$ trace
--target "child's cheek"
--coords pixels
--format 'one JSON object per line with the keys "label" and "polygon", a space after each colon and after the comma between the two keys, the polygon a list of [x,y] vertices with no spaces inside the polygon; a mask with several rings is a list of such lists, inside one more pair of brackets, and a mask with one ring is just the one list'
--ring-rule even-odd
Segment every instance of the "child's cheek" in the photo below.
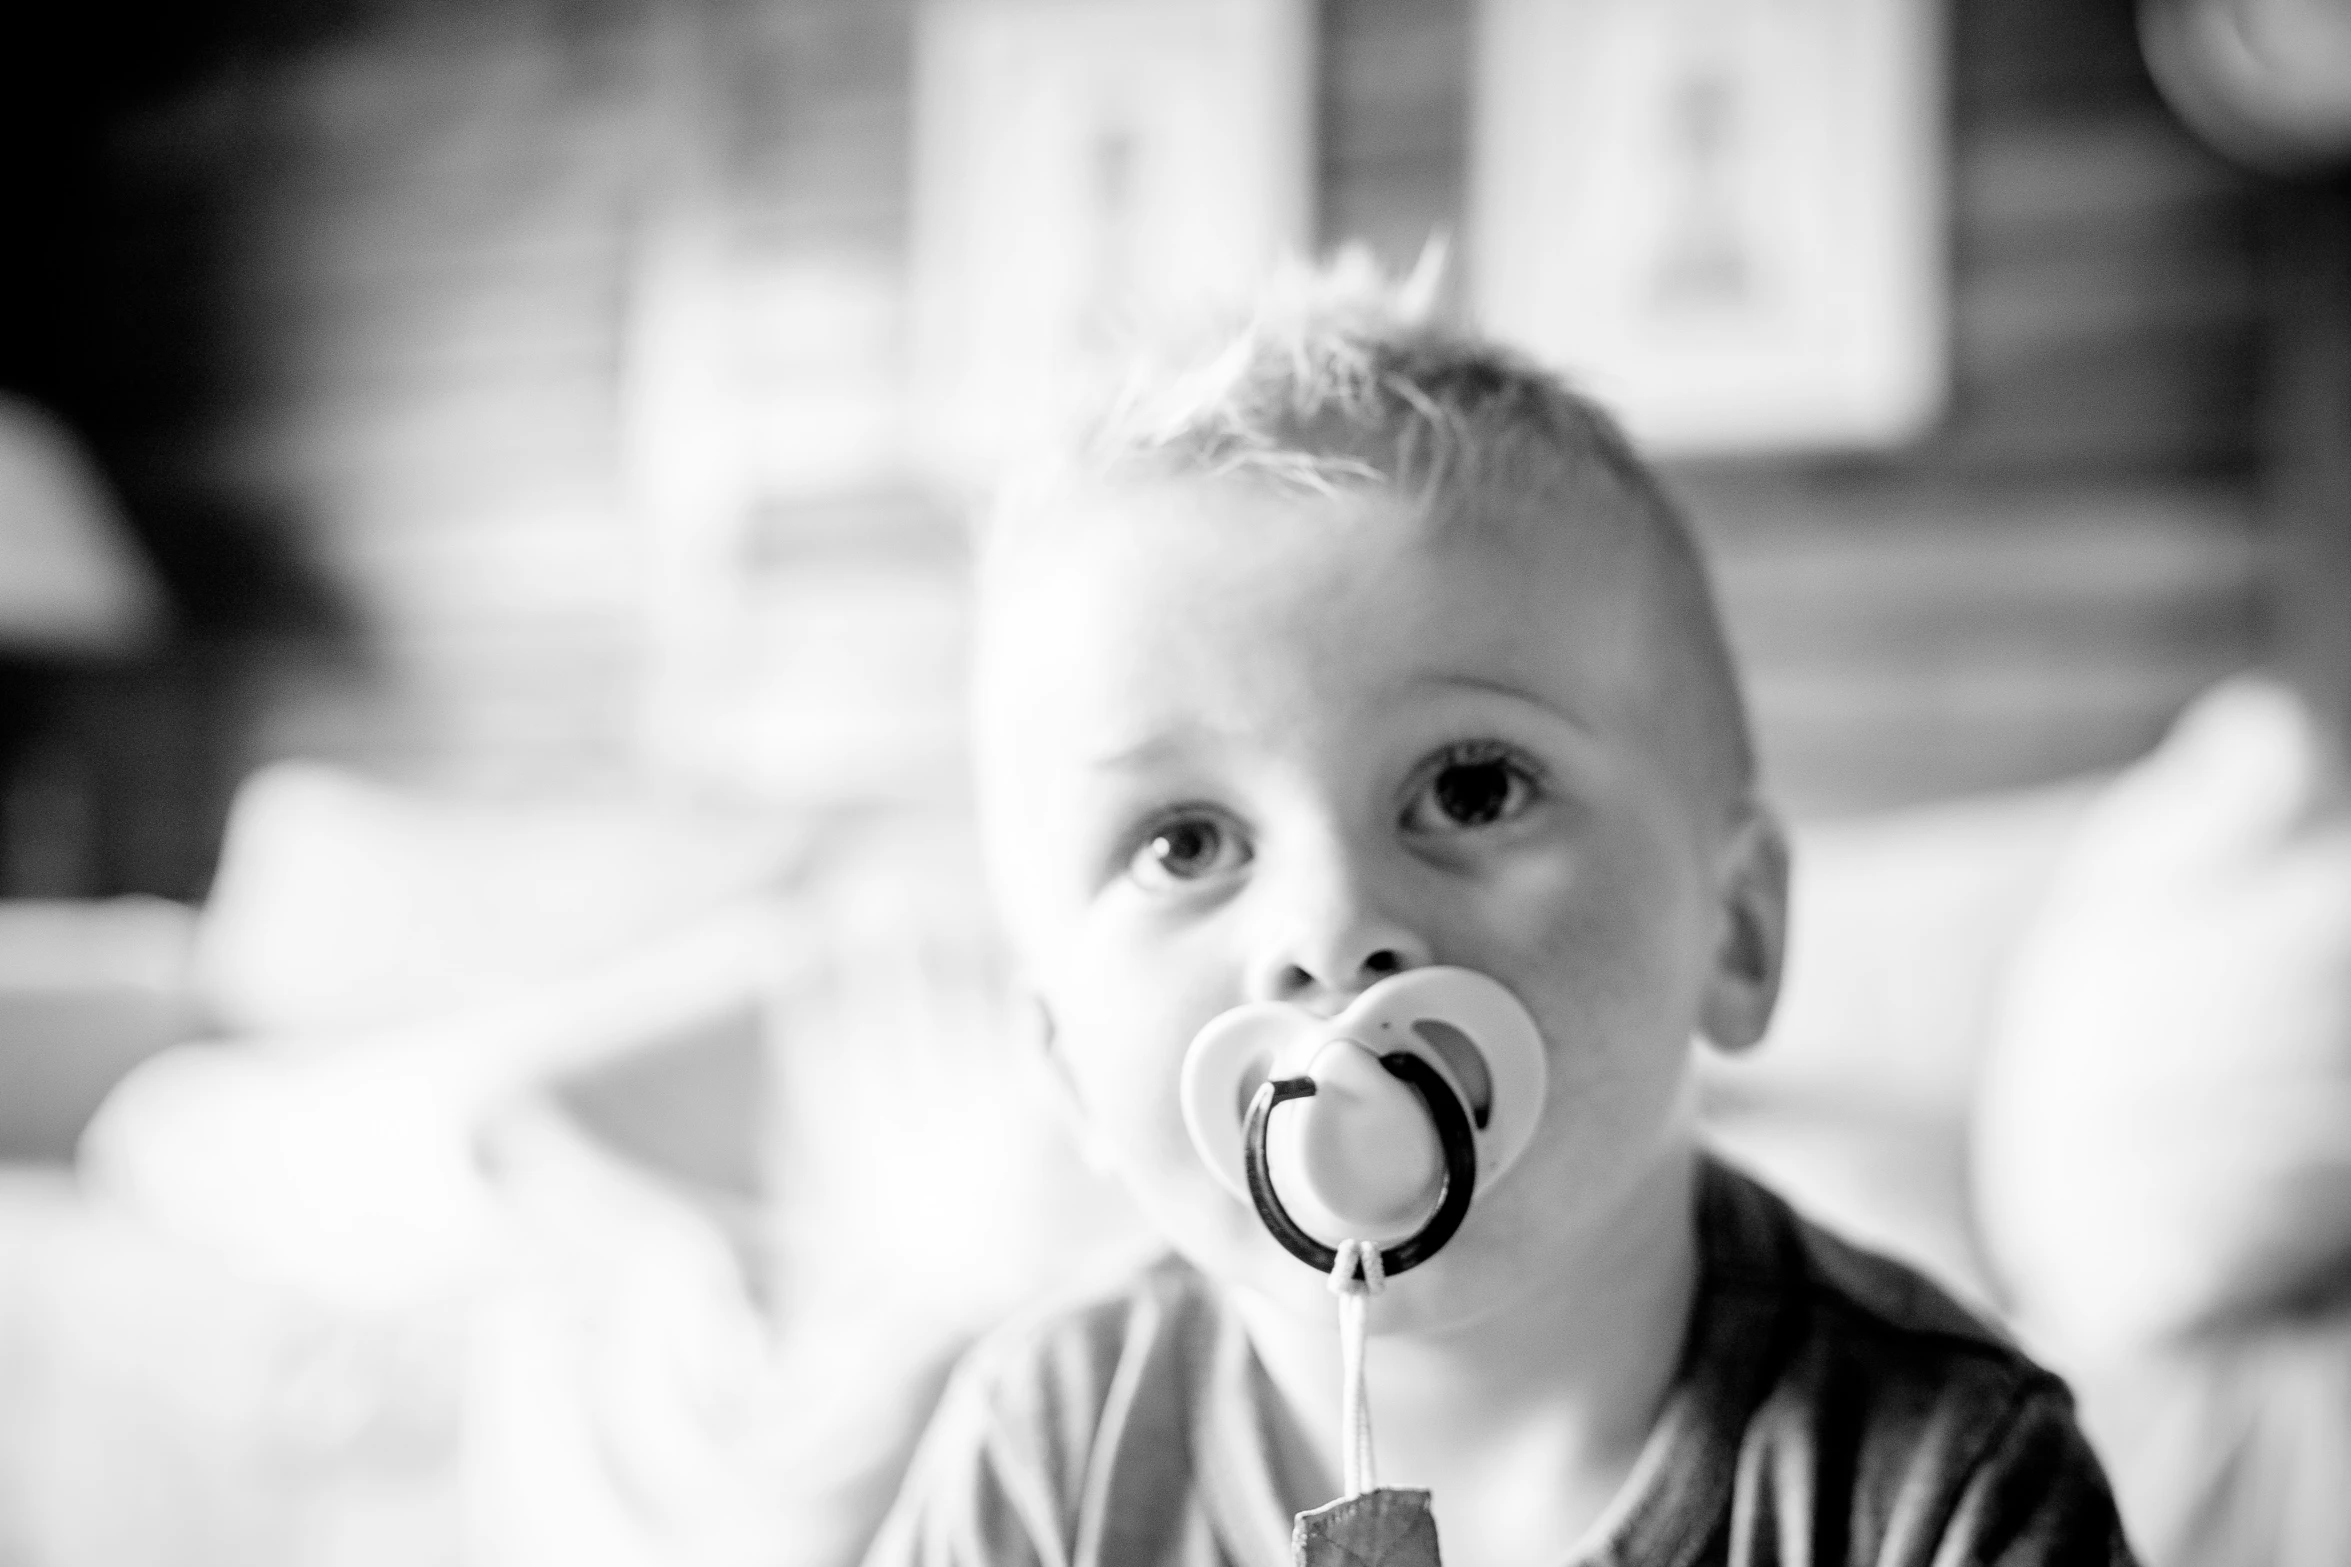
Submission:
{"label": "child's cheek", "polygon": [[1579,1080],[1612,1074],[1619,1056],[1654,1048],[1661,1034],[1679,1037],[1670,1018],[1681,1010],[1680,991],[1687,989],[1677,948],[1688,944],[1679,866],[1643,838],[1620,838],[1614,842],[1563,847],[1523,858],[1492,885],[1489,924],[1497,955],[1489,968],[1533,1010],[1551,1053],[1555,1089],[1574,1089]]}
{"label": "child's cheek", "polygon": [[1194,995],[1171,963],[1151,963],[1097,944],[1066,972],[1057,1015],[1065,1061],[1082,1103],[1119,1160],[1153,1168],[1174,1160],[1196,1163],[1182,1119],[1178,1089],[1184,1055],[1196,1030],[1221,1008],[1210,994]]}

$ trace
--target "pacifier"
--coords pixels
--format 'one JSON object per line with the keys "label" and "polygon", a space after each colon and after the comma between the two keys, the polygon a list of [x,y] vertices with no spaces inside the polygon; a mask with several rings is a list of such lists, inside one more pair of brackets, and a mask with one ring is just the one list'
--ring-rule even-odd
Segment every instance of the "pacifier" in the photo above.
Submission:
{"label": "pacifier", "polygon": [[1337,1016],[1325,1019],[1286,1002],[1253,1003],[1223,1012],[1199,1031],[1186,1054],[1178,1092],[1193,1146],[1223,1186],[1253,1207],[1272,1235],[1299,1260],[1329,1274],[1345,1251],[1385,1276],[1405,1272],[1436,1253],[1459,1228],[1477,1191],[1492,1187],[1527,1147],[1544,1104],[1548,1072],[1539,1032],[1522,1004],[1499,982],[1466,968],[1439,966],[1408,970],[1375,983]]}

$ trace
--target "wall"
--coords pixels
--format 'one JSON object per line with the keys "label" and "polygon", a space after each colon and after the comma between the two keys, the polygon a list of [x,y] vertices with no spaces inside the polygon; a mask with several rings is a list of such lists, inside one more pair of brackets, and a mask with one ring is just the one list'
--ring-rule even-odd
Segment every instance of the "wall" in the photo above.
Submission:
{"label": "wall", "polygon": [[[113,277],[151,315],[204,318],[202,395],[114,421],[109,443],[165,547],[185,516],[240,517],[335,610],[238,638],[213,713],[239,736],[221,767],[285,752],[320,752],[390,773],[506,790],[619,786],[651,751],[689,772],[727,757],[694,738],[752,722],[769,691],[768,761],[796,735],[887,760],[848,775],[861,788],[947,758],[921,736],[951,717],[956,563],[951,522],[906,477],[901,409],[910,8],[906,0],[707,0],[702,5],[383,2],[245,22],[232,50],[193,53],[104,127]],[[2184,697],[2259,649],[2264,190],[2197,147],[2148,84],[2122,0],[1955,0],[1951,29],[1955,384],[1949,418],[1915,449],[1861,460],[1684,467],[1674,477],[1713,544],[1779,789],[1803,812],[1843,811],[2110,764],[2144,745]],[[1459,228],[1470,8],[1378,0],[1324,3],[1320,228],[1408,261],[1432,227]],[[885,734],[854,721],[911,692],[918,717]],[[896,662],[842,654],[876,624]]]}

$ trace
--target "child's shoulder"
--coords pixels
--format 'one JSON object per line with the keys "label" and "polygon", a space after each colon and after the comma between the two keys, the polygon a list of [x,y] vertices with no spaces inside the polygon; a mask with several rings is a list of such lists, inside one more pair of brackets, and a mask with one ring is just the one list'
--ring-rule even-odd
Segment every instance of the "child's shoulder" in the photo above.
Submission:
{"label": "child's shoulder", "polygon": [[[1113,1521],[1167,1545],[1149,1558],[1192,1567],[1221,1567],[1229,1558],[1216,1540],[1246,1534],[1263,1508],[1245,1485],[1262,1434],[1255,1420],[1236,1418],[1235,1387],[1246,1379],[1244,1339],[1218,1293],[1191,1264],[1167,1255],[1050,1299],[990,1331],[961,1362],[868,1563],[941,1562],[1039,1563],[1064,1560]],[[1197,1472],[1204,1454],[1215,1474]],[[1244,1477],[1238,1504],[1232,1476]]]}
{"label": "child's shoulder", "polygon": [[[1902,1562],[2001,1560],[2128,1563],[2103,1477],[2075,1427],[2066,1389],[1988,1325],[1907,1267],[1835,1240],[1752,1179],[1709,1162],[1699,1212],[1704,1275],[1681,1370],[1611,1534],[1612,1559],[1662,1559],[1797,1515],[1853,1531],[1851,1559]],[[1258,1408],[1266,1392],[1240,1323],[1216,1286],[1188,1263],[1167,1255],[1045,1303],[993,1331],[964,1361],[873,1561],[1038,1561],[1117,1518],[1173,1543],[1162,1559],[1197,1564],[1287,1559],[1287,1520]]]}
{"label": "child's shoulder", "polygon": [[1722,1298],[1765,1297],[1797,1313],[1794,1324],[1829,1350],[1912,1362],[1943,1376],[1972,1367],[1995,1384],[2063,1386],[2026,1357],[2002,1331],[1908,1265],[1852,1244],[1808,1221],[1768,1187],[1728,1165],[1708,1161],[1700,1224],[1709,1293]]}
{"label": "child's shoulder", "polygon": [[[2104,1476],[2075,1425],[2070,1393],[1997,1330],[1914,1270],[1839,1240],[1803,1219],[1767,1188],[1723,1165],[1709,1165],[1700,1222],[1707,1277],[1679,1392],[1685,1419],[1680,1453],[1688,1468],[1720,1476],[1709,1502],[1726,1516],[1774,1517],[1794,1507],[1845,1518],[1868,1533],[1866,1560],[1979,1560],[1961,1544],[2009,1541],[2019,1561],[2128,1562]],[[1803,1476],[1799,1494],[1776,1494],[1790,1475]]]}
{"label": "child's shoulder", "polygon": [[1109,1465],[1148,1470],[1156,1483],[1185,1484],[1198,1423],[1231,1424],[1222,1406],[1246,1402],[1253,1391],[1247,1335],[1220,1289],[1190,1262],[1170,1252],[1136,1257],[1047,1296],[992,1330],[971,1349],[957,1369],[948,1402],[959,1403],[974,1437],[1003,1462],[1074,1485]]}

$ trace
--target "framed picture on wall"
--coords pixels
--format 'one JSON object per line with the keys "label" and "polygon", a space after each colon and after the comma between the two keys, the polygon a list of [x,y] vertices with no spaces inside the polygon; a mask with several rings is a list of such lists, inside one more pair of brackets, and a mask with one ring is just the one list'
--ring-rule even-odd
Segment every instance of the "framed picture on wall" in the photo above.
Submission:
{"label": "framed picture on wall", "polygon": [[1482,0],[1475,58],[1469,228],[1470,282],[1481,324],[1557,365],[1615,410],[1644,445],[1666,454],[1884,447],[1917,435],[1941,411],[1946,381],[1943,19],[1939,0]]}
{"label": "framed picture on wall", "polygon": [[1062,415],[1128,320],[1244,296],[1272,261],[1312,240],[1313,7],[1305,0],[925,0],[917,16],[913,248],[914,426],[918,451],[936,473],[984,481],[1005,449],[1037,435]]}

